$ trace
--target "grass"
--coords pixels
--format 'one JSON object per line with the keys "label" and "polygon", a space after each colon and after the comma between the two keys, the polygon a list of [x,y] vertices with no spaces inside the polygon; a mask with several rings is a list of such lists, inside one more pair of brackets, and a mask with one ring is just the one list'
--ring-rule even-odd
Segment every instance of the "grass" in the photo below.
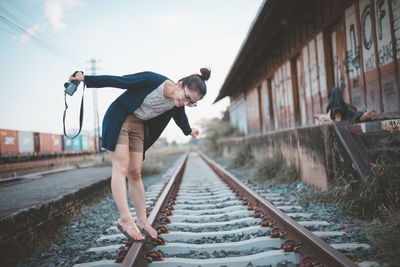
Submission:
{"label": "grass", "polygon": [[[170,157],[177,154],[183,153],[189,148],[186,146],[178,146],[174,147],[153,147],[149,149],[146,153],[146,158],[143,162],[142,171],[142,177],[145,177],[155,175],[161,173],[166,165],[167,165]],[[92,167],[99,167],[112,166],[110,157],[109,157],[108,153],[104,153],[104,160],[95,162]]]}
{"label": "grass", "polygon": [[378,220],[375,220],[371,223],[362,231],[368,236],[376,250],[376,258],[380,261],[389,264],[389,266],[398,266],[400,259],[400,211],[392,212],[394,211],[387,211],[390,215],[384,223]]}
{"label": "grass", "polygon": [[349,174],[341,174],[326,192],[316,191],[309,194],[304,194],[301,198],[302,202],[327,202],[335,204],[342,213],[359,219],[373,221],[371,222],[365,222],[364,234],[366,234],[371,243],[376,250],[376,259],[392,266],[397,266],[400,261],[400,187],[399,154],[389,153],[380,155],[370,167],[368,175],[363,179],[357,178]]}
{"label": "grass", "polygon": [[255,171],[252,180],[261,181],[267,181],[275,183],[292,183],[299,179],[299,175],[295,163],[292,161],[287,164],[287,160],[283,156],[281,150],[276,150],[271,157],[266,156],[262,158],[257,160],[255,166]]}
{"label": "grass", "polygon": [[160,174],[168,163],[170,157],[179,154],[183,153],[189,148],[185,146],[180,146],[178,147],[164,147],[158,148],[154,147],[150,149],[146,153],[146,158],[143,163],[142,170],[142,177],[145,177],[153,175]]}
{"label": "grass", "polygon": [[397,169],[387,163],[380,156],[372,166],[364,179],[355,178],[352,174],[339,174],[335,181],[326,192],[317,191],[307,195],[302,196],[302,202],[316,201],[334,203],[345,214],[351,215],[360,219],[365,219],[380,218],[384,220],[387,209],[394,210],[400,210],[400,175]]}
{"label": "grass", "polygon": [[238,169],[244,169],[253,167],[254,157],[251,151],[250,145],[246,143],[241,143],[238,148],[237,147],[234,156],[230,159],[229,164],[229,168]]}
{"label": "grass", "polygon": [[213,119],[209,121],[205,127],[206,128],[204,142],[201,146],[207,153],[215,157],[219,157],[222,156],[222,147],[217,143],[221,140],[229,138],[243,136],[243,133],[239,131],[236,127],[232,126],[229,116],[229,110],[227,109],[224,113],[222,119]]}

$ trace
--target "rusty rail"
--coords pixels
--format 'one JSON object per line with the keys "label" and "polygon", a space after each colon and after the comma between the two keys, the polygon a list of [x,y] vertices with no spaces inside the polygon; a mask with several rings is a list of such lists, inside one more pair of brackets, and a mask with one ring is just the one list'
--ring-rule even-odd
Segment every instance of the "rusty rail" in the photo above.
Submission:
{"label": "rusty rail", "polygon": [[302,242],[301,243],[296,250],[303,255],[310,255],[314,257],[318,257],[318,261],[321,266],[358,266],[346,256],[315,235],[283,212],[275,207],[271,202],[267,201],[261,196],[242,182],[237,178],[225,170],[215,162],[199,151],[200,155],[211,168],[224,181],[238,194],[250,201],[250,205],[254,205],[258,211],[265,215],[264,218],[268,218],[270,222],[274,221],[281,234],[288,241]]}
{"label": "rusty rail", "polygon": [[[183,174],[188,156],[189,152],[186,152],[178,164],[167,184],[159,196],[157,200],[158,200],[153,207],[148,219],[149,224],[155,227],[158,222],[159,217],[161,212],[166,204],[173,190],[178,188],[180,184]],[[125,267],[140,266],[140,262],[143,258],[144,247],[145,243],[139,243],[137,242],[132,245],[127,254],[121,266]]]}

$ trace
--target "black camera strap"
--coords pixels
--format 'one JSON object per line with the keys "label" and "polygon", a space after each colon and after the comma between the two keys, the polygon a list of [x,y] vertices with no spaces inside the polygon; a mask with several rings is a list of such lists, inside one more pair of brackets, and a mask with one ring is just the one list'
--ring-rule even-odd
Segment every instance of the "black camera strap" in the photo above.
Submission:
{"label": "black camera strap", "polygon": [[85,84],[83,81],[83,90],[81,103],[80,112],[80,124],[79,131],[73,137],[69,137],[66,132],[65,121],[66,116],[66,112],[68,108],[66,97],[67,94],[64,91],[65,108],[63,116],[63,126],[64,134],[68,139],[72,139],[76,137],[80,134],[82,127],[83,123],[84,111],[84,98],[85,88]]}

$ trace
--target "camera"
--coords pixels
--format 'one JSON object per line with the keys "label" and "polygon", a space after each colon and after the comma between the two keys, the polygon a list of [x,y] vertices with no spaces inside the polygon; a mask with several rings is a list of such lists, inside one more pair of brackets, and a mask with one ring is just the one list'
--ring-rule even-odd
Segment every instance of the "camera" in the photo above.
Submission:
{"label": "camera", "polygon": [[[69,95],[72,96],[76,91],[80,83],[80,81],[72,81],[70,82],[66,82],[64,85],[65,89],[64,92]],[[81,71],[76,71],[73,73],[73,77],[74,76],[79,72],[83,74],[83,72]]]}

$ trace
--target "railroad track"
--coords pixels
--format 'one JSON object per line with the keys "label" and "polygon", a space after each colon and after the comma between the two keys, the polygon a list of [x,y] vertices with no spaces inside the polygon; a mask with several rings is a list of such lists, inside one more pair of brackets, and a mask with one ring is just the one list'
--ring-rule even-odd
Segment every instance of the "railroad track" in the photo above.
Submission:
{"label": "railroad track", "polygon": [[102,251],[118,251],[117,263],[112,260],[104,260],[79,264],[79,266],[146,266],[150,267],[161,266],[297,266],[358,266],[337,249],[345,250],[361,248],[367,244],[338,244],[330,245],[321,238],[334,242],[335,236],[341,236],[342,232],[317,231],[329,223],[322,221],[313,221],[310,214],[301,212],[301,207],[294,206],[280,194],[255,187],[251,188],[224,170],[217,164],[201,153],[190,152],[185,154],[177,164],[168,182],[150,187],[146,194],[149,222],[160,232],[157,244],[151,242],[127,244],[121,243],[121,235],[113,225],[109,230],[110,234],[104,235],[97,241],[100,245],[89,250],[101,254]]}

